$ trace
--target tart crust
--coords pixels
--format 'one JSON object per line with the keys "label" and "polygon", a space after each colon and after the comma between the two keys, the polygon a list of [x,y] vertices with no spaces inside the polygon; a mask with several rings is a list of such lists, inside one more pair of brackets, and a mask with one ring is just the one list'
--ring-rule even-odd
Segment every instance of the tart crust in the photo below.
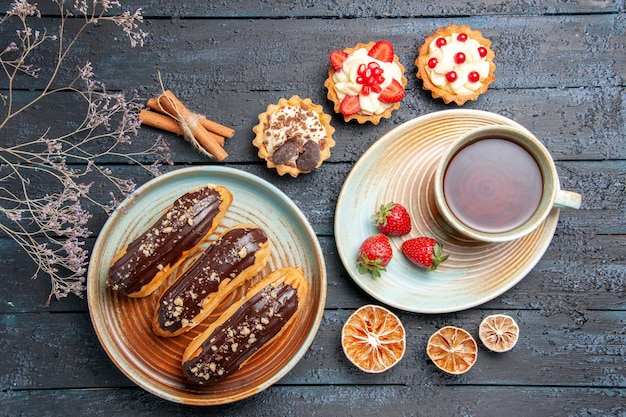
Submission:
{"label": "tart crust", "polygon": [[[493,61],[495,54],[491,47],[491,41],[483,37],[481,32],[477,30],[472,30],[469,26],[465,25],[460,26],[454,25],[438,29],[432,34],[425,39],[423,44],[418,49],[418,56],[415,62],[417,69],[417,78],[421,79],[423,83],[422,88],[431,92],[432,97],[436,99],[440,98],[447,104],[454,102],[460,107],[466,102],[472,100],[476,100],[478,96],[486,92],[490,85],[495,79],[494,73],[496,66]],[[426,70],[428,63],[428,51],[430,43],[437,38],[449,36],[454,33],[465,33],[470,38],[475,40],[481,45],[486,48],[487,52],[485,59],[490,65],[489,75],[485,79],[481,81],[483,85],[471,94],[465,94],[463,95],[452,93],[433,84]]]}
{"label": "tart crust", "polygon": [[[336,92],[333,77],[336,72],[335,68],[330,64],[328,71],[328,77],[325,81],[324,86],[328,89],[327,98],[333,102],[335,112],[343,115],[344,119],[347,122],[354,120],[361,124],[368,122],[377,125],[384,118],[390,118],[393,111],[399,109],[401,105],[401,101],[396,102],[394,103],[382,113],[369,115],[360,113],[360,112],[352,115],[346,116],[342,114],[340,109],[341,103]],[[353,48],[345,48],[342,50],[350,55],[360,48],[366,48],[368,51],[377,43],[371,40],[368,44],[358,43]],[[406,89],[407,80],[405,76],[405,67],[400,63],[398,55],[394,54],[393,62],[397,64],[400,68],[402,75],[401,83],[402,87]]]}
{"label": "tart crust", "polygon": [[275,168],[280,176],[288,174],[295,178],[301,173],[307,173],[312,171],[303,171],[294,164],[276,164],[274,163],[265,143],[265,131],[269,123],[269,116],[288,106],[296,106],[305,108],[316,113],[326,133],[324,143],[319,143],[320,153],[319,160],[315,168],[319,168],[325,160],[329,158],[331,154],[330,149],[335,146],[335,142],[332,136],[335,130],[330,124],[331,116],[324,113],[321,105],[314,104],[309,98],[301,99],[297,94],[288,99],[281,98],[277,104],[272,104],[268,105],[266,111],[258,115],[259,123],[253,127],[253,131],[256,135],[252,142],[253,145],[258,148],[258,156],[266,161],[268,169]]}

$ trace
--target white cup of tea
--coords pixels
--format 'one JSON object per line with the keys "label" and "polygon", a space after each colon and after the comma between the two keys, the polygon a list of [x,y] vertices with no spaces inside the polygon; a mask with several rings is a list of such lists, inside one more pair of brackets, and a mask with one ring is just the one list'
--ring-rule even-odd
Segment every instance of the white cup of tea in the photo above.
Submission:
{"label": "white cup of tea", "polygon": [[454,141],[444,153],[436,170],[434,181],[435,202],[443,221],[455,231],[468,238],[484,242],[503,242],[518,239],[530,233],[543,223],[553,208],[578,209],[581,204],[581,195],[573,192],[561,190],[558,175],[552,158],[545,146],[528,130],[504,125],[490,125],[471,130]]}

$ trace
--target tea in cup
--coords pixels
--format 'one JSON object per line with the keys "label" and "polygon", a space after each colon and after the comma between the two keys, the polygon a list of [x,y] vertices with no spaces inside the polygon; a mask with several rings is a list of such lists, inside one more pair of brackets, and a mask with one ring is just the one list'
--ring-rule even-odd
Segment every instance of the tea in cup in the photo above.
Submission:
{"label": "tea in cup", "polygon": [[575,209],[580,208],[581,195],[573,192],[561,190],[554,161],[545,147],[530,131],[500,124],[473,129],[454,141],[444,153],[435,173],[434,184],[435,202],[443,221],[458,233],[474,240],[486,242],[503,242],[520,238],[532,232],[546,219],[553,207]]}

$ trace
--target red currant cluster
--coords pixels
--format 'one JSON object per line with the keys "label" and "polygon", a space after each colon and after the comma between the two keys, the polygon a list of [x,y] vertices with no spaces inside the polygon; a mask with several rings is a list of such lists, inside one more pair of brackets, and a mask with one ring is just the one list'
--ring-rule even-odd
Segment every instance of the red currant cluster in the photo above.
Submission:
{"label": "red currant cluster", "polygon": [[382,92],[381,84],[383,83],[385,79],[382,75],[384,71],[377,62],[370,62],[368,65],[361,64],[357,71],[357,83],[362,84],[361,94],[367,95],[371,92],[379,93]]}
{"label": "red currant cluster", "polygon": [[[464,63],[466,60],[466,55],[462,52],[458,52],[454,57],[455,63],[459,65]],[[446,72],[446,79],[451,83],[455,82],[458,78],[457,72],[453,71]],[[471,71],[468,75],[468,80],[473,83],[479,81],[480,77],[479,73],[476,71]],[[447,44],[446,38],[440,37],[435,42],[436,46],[440,48]],[[484,58],[487,54],[487,49],[481,45],[478,49],[479,57]],[[433,57],[428,62],[428,67],[433,69],[438,65],[438,60]],[[457,36],[457,40],[464,43],[468,38],[467,34],[462,33]]]}

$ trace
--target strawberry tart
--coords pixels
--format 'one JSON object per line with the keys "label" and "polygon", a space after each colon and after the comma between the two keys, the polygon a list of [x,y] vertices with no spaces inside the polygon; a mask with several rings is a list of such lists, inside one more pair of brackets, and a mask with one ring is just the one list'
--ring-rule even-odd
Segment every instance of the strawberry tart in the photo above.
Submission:
{"label": "strawberry tart", "polygon": [[390,41],[382,40],[377,42],[359,43],[354,47],[341,50],[335,50],[330,53],[330,66],[328,72],[328,77],[324,84],[328,91],[327,96],[334,104],[334,111],[343,115],[345,121],[355,120],[362,124],[368,122],[378,124],[382,118],[390,118],[392,111],[400,108],[400,103],[405,95],[405,88],[407,81],[404,75],[404,67],[400,62]]}
{"label": "strawberry tart", "polygon": [[331,116],[324,113],[322,107],[313,103],[309,98],[302,99],[296,94],[289,99],[281,98],[277,104],[269,104],[265,112],[258,115],[259,123],[252,128],[256,135],[252,142],[254,146],[258,148],[258,156],[266,160],[268,168],[275,168],[280,175],[289,174],[295,178],[301,173],[307,173],[321,166],[324,160],[330,158],[330,149],[336,145],[332,137],[335,130],[330,124]]}
{"label": "strawberry tart", "polygon": [[431,91],[432,97],[443,99],[446,104],[453,102],[460,106],[469,100],[476,100],[480,94],[486,92],[490,84],[495,78],[494,72],[496,67],[493,61],[495,54],[490,48],[491,42],[483,37],[480,31],[473,30],[466,25],[460,26],[453,25],[437,29],[433,34],[426,38],[424,42],[418,49],[419,54],[415,62],[417,69],[417,77],[423,81],[423,89]]}

